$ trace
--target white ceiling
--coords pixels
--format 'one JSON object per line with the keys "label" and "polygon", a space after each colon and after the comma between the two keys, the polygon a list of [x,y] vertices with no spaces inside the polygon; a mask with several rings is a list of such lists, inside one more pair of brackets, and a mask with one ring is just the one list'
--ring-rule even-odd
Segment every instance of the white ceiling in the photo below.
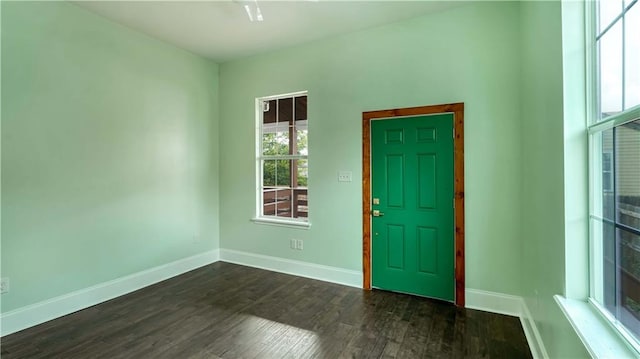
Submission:
{"label": "white ceiling", "polygon": [[233,1],[220,1],[74,1],[77,5],[124,25],[218,62],[223,62],[256,54],[397,21],[452,7],[463,3],[459,1],[272,1],[258,0],[264,18],[263,22],[250,22],[241,0]]}

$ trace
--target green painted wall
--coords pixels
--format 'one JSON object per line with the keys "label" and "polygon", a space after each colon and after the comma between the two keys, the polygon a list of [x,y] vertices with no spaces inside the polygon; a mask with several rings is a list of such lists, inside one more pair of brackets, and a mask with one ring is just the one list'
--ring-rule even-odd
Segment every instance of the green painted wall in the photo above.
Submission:
{"label": "green painted wall", "polygon": [[[361,213],[361,116],[363,111],[465,101],[466,231],[467,287],[513,294],[520,294],[521,234],[521,159],[519,7],[517,2],[503,3],[481,2],[413,19],[237,61],[222,64],[220,68],[221,138],[220,180],[221,189],[221,248],[298,260],[360,271],[362,226]],[[311,229],[303,230],[255,224],[249,221],[255,214],[255,191],[254,98],[300,90],[309,90],[309,190]],[[353,183],[337,182],[337,171],[353,170]],[[289,249],[289,238],[305,239],[304,251],[296,251]]]}
{"label": "green painted wall", "polygon": [[[467,287],[524,296],[551,357],[585,357],[585,350],[552,299],[553,294],[584,291],[584,277],[573,289],[565,287],[565,281],[574,279],[569,269],[583,264],[565,262],[565,250],[584,249],[565,240],[569,225],[584,231],[580,211],[571,205],[584,188],[570,191],[564,182],[584,170],[583,142],[575,139],[581,125],[566,118],[580,114],[579,71],[566,61],[578,58],[580,49],[572,49],[562,42],[563,31],[578,36],[563,22],[560,2],[479,2],[409,20],[220,65],[218,86],[218,65],[108,21],[68,3],[1,3],[2,217],[1,275],[11,277],[11,292],[1,297],[4,312],[219,247],[361,271],[361,112],[371,110],[465,101]],[[258,97],[309,89],[310,147],[310,212],[312,227],[308,230],[254,224],[255,198],[254,98]],[[337,171],[353,170],[353,183],[337,182]],[[289,238],[305,239],[304,251],[289,250]]]}
{"label": "green painted wall", "polygon": [[561,10],[561,2],[532,1],[521,3],[522,49],[522,159],[522,257],[523,281],[522,294],[541,334],[544,344],[551,358],[588,358],[588,353],[553,299],[553,295],[565,293],[565,207],[574,205],[565,201],[564,183],[565,173],[564,153],[565,149],[563,93],[563,60]]}
{"label": "green painted wall", "polygon": [[108,21],[69,3],[57,2],[32,3],[2,2],[2,275],[11,277],[11,292],[2,296],[2,313],[10,310],[213,249],[219,247],[218,202],[218,69],[216,64]]}

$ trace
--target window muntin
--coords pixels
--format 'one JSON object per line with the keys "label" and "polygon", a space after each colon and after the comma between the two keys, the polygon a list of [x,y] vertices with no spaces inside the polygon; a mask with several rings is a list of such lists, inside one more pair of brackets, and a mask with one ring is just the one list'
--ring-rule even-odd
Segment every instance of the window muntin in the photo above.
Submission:
{"label": "window muntin", "polygon": [[[600,150],[602,154],[601,186],[596,191],[600,193],[599,204],[591,218],[597,221],[596,225],[597,231],[592,232],[592,238],[599,242],[601,248],[599,257],[602,278],[601,283],[596,283],[596,300],[607,309],[616,320],[627,328],[636,340],[640,340],[640,119],[597,133]],[[607,153],[612,154],[613,191],[607,191],[605,185],[610,175],[606,170]]]}
{"label": "window muntin", "polygon": [[287,220],[303,222],[308,222],[308,137],[307,96],[306,92],[275,96],[258,99],[258,145],[257,168],[259,172],[258,180],[257,207],[257,217],[265,219]]}
{"label": "window muntin", "polygon": [[595,38],[597,53],[597,82],[598,106],[596,122],[604,120],[640,104],[640,35],[640,6],[636,5],[638,1],[602,0],[597,2],[598,25]]}
{"label": "window muntin", "polygon": [[622,0],[606,0],[598,2],[598,31],[601,33],[605,31],[610,24],[621,14],[624,5]]}
{"label": "window muntin", "polygon": [[607,312],[607,316],[636,349],[640,348],[640,105],[640,17],[640,6],[637,1],[603,0],[595,3],[598,16],[594,47],[597,52],[594,73],[596,82],[591,85],[591,93],[596,105],[592,110],[596,122],[590,126],[590,223],[592,279],[591,297]]}

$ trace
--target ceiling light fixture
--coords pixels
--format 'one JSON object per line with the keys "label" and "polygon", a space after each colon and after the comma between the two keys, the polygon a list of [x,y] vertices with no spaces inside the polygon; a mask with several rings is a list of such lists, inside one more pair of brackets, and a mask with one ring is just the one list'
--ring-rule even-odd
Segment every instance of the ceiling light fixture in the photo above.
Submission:
{"label": "ceiling light fixture", "polygon": [[250,0],[246,1],[240,1],[238,2],[242,3],[245,10],[248,16],[250,21],[252,22],[256,21],[261,22],[263,21],[263,16],[261,12],[261,10],[258,4],[257,0]]}

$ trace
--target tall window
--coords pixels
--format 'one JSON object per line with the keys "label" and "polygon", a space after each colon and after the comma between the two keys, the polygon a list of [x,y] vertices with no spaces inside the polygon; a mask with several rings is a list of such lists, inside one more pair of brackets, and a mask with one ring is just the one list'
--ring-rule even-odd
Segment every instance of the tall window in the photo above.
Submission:
{"label": "tall window", "polygon": [[640,349],[640,7],[637,0],[600,0],[594,4],[595,8],[591,37],[594,41],[593,81],[591,85],[592,109],[589,129],[590,143],[590,233],[592,249],[591,268],[591,296],[605,315],[636,349]]}
{"label": "tall window", "polygon": [[308,222],[308,135],[307,96],[306,92],[292,94],[269,97],[258,99],[258,144],[257,165],[259,173],[259,183],[257,196],[258,202],[257,209],[259,218],[285,221]]}

